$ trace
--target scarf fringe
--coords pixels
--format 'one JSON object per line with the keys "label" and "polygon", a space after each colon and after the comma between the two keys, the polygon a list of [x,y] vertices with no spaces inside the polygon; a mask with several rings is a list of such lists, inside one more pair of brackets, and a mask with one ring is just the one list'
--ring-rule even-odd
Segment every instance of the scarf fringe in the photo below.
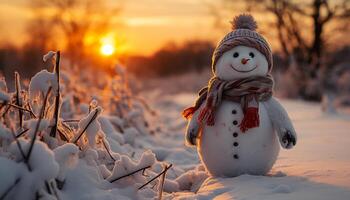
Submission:
{"label": "scarf fringe", "polygon": [[260,122],[259,119],[259,117],[258,108],[254,107],[249,107],[247,108],[246,109],[246,114],[245,112],[244,117],[239,126],[241,131],[244,132],[251,128],[258,127]]}
{"label": "scarf fringe", "polygon": [[194,107],[190,107],[186,109],[182,112],[182,116],[187,119],[190,119],[196,110],[196,108]]}

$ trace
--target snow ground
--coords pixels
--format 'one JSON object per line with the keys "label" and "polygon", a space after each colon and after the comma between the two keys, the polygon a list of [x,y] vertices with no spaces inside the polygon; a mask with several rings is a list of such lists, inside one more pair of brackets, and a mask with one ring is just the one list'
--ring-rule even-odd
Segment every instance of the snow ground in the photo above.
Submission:
{"label": "snow ground", "polygon": [[[298,136],[298,142],[295,148],[291,150],[285,150],[281,149],[278,160],[268,176],[256,176],[244,175],[233,178],[208,178],[204,182],[197,193],[190,192],[179,192],[171,194],[168,198],[183,199],[247,199],[251,200],[260,199],[289,199],[350,199],[350,115],[345,113],[331,115],[322,113],[319,104],[293,100],[282,100],[282,103],[288,112],[295,126]],[[164,135],[156,134],[155,139],[149,147],[156,153],[157,158],[174,164],[178,172],[184,172],[194,168],[200,163],[195,149],[184,146],[184,133],[186,122],[181,116],[182,109],[192,104],[195,99],[195,93],[182,93],[175,95],[164,95],[156,91],[144,95],[158,113],[157,122],[164,125],[160,129]]]}

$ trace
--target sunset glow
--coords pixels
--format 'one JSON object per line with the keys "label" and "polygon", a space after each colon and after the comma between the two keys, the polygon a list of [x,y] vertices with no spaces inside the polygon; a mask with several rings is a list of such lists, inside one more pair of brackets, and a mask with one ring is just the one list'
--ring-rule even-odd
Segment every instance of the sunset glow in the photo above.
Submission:
{"label": "sunset glow", "polygon": [[[224,34],[231,30],[229,22],[233,16],[244,11],[246,6],[240,1],[234,5],[235,9],[221,9],[221,4],[214,0],[209,0],[204,3],[200,0],[193,0],[161,1],[147,0],[139,1],[132,0],[123,2],[122,12],[118,12],[105,20],[111,22],[110,26],[106,30],[100,29],[90,32],[84,42],[89,47],[93,46],[94,51],[100,55],[109,55],[114,48],[113,54],[118,55],[122,54],[145,55],[151,55],[164,46],[171,42],[180,44],[189,40],[208,40],[216,44]],[[44,18],[50,18],[54,12],[54,8],[50,6],[40,7],[34,7],[22,0],[13,0],[11,1],[3,1],[0,6],[0,45],[11,45],[19,47],[25,43],[29,36],[26,33],[28,24],[35,18],[37,13],[42,13]],[[276,31],[270,30],[270,26],[274,23],[274,16],[268,13],[254,13],[255,18],[259,24],[259,31],[263,32],[275,50],[279,50],[280,46],[278,42]],[[105,33],[117,35],[117,40],[109,45],[100,42],[101,34],[105,35]],[[59,49],[66,50],[63,42],[64,38],[56,32],[54,36],[60,43]],[[106,8],[115,8],[119,1],[111,0],[103,0],[107,6]],[[342,43],[349,44],[349,37],[341,38]],[[213,9],[220,13],[220,21],[217,16],[212,14]],[[100,11],[92,17],[97,19],[104,16],[99,16]],[[72,18],[80,12],[74,10]],[[106,54],[102,52],[110,52]]]}
{"label": "sunset glow", "polygon": [[100,39],[100,53],[105,56],[110,56],[116,53],[115,43],[116,44],[113,34],[108,34],[101,38]]}
{"label": "sunset glow", "polygon": [[100,53],[105,56],[112,56],[110,55],[114,54],[115,50],[115,47],[111,44],[103,44],[100,49]]}
{"label": "sunset glow", "polygon": [[[106,38],[106,35],[111,33],[117,36],[114,43],[109,42],[114,49],[113,55],[127,54],[146,55],[150,55],[169,42],[182,42],[193,39],[212,39],[215,43],[222,34],[212,31],[212,18],[207,12],[207,6],[203,4],[200,0],[188,1],[185,0],[160,2],[151,0],[144,1],[126,1],[120,13],[106,20],[112,23],[109,30],[98,29],[97,32],[92,31],[84,38],[86,46],[91,47],[100,55],[105,55],[102,50],[112,49],[110,45],[105,45],[108,43],[100,42],[101,34]],[[36,13],[42,13],[45,17],[49,18],[53,12],[51,7],[37,7],[33,9],[22,0],[15,0],[4,3],[0,3],[0,26],[2,31],[0,33],[0,45],[8,41],[17,46],[23,45],[26,41],[25,32],[28,24],[34,17]],[[114,8],[119,1],[109,0],[105,0],[107,7]],[[63,42],[60,49],[64,50]],[[73,14],[78,15],[76,10]],[[55,34],[55,38],[59,37]]]}

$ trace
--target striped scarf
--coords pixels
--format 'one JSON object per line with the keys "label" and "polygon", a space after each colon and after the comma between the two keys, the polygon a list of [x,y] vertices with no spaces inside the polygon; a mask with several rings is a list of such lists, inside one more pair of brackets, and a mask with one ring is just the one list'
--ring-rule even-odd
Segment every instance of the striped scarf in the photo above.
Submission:
{"label": "striped scarf", "polygon": [[188,119],[192,117],[193,113],[201,107],[201,106],[205,101],[205,106],[201,110],[198,119],[199,123],[205,122],[209,126],[213,126],[215,123],[215,112],[223,99],[240,103],[244,114],[244,117],[239,126],[242,132],[244,132],[251,128],[258,127],[259,125],[259,115],[258,111],[259,105],[258,101],[266,101],[272,96],[273,80],[270,74],[265,77],[257,76],[231,81],[225,81],[221,80],[217,77],[213,77],[209,82],[208,86],[200,90],[198,99],[196,101],[194,106],[188,108],[183,111],[183,116]]}

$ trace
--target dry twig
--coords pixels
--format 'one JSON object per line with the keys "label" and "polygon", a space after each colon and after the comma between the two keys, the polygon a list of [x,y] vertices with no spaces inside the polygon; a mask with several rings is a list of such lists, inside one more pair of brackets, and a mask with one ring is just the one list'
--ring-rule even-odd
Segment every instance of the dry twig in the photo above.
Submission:
{"label": "dry twig", "polygon": [[166,165],[164,165],[164,172],[161,177],[159,183],[160,184],[158,190],[158,200],[161,200],[162,199],[162,195],[164,186],[165,179],[167,170],[165,170],[167,168]]}
{"label": "dry twig", "polygon": [[[12,107],[20,110],[23,111],[29,112],[34,118],[37,118],[35,114],[34,115],[33,111],[22,107],[15,104],[8,103],[5,105],[8,105],[8,109]],[[7,111],[6,110],[4,114],[6,114]]]}
{"label": "dry twig", "polygon": [[153,178],[151,179],[147,182],[138,188],[140,190],[141,189],[156,179],[163,174],[165,174],[169,168],[170,169],[172,166],[172,164],[170,164],[170,165],[166,167],[163,171]]}
{"label": "dry twig", "polygon": [[51,129],[50,136],[52,137],[56,137],[56,133],[58,128],[58,124],[60,107],[60,65],[59,67],[60,61],[60,51],[57,51],[56,55],[56,59],[55,72],[57,80],[57,88],[55,102],[55,107],[54,116],[55,122],[53,128]]}
{"label": "dry twig", "polygon": [[96,119],[98,114],[98,110],[96,109],[94,114],[90,120],[78,136],[72,143],[76,144],[79,139],[80,139],[83,134],[94,120]]}
{"label": "dry twig", "polygon": [[26,129],[22,131],[18,134],[14,136],[16,137],[17,138],[18,138],[22,136],[24,134],[30,130],[28,129]]}
{"label": "dry twig", "polygon": [[61,121],[65,123],[75,122],[76,122],[76,123],[80,121],[81,120],[75,119],[70,119],[66,120]]}
{"label": "dry twig", "polygon": [[112,183],[121,179],[129,176],[141,171],[145,171],[144,170],[149,168],[152,166],[147,166],[142,168],[127,174],[120,177],[114,179],[110,181]]}
{"label": "dry twig", "polygon": [[[16,98],[16,104],[20,107],[22,107],[21,94],[20,95],[21,91],[20,80],[20,76],[18,72],[15,72],[15,82]],[[19,109],[18,111],[19,115],[19,122],[20,128],[23,128],[23,110]]]}
{"label": "dry twig", "polygon": [[116,160],[112,155],[109,149],[109,147],[108,149],[104,139],[102,137],[102,143],[107,152],[113,161],[117,161]]}

